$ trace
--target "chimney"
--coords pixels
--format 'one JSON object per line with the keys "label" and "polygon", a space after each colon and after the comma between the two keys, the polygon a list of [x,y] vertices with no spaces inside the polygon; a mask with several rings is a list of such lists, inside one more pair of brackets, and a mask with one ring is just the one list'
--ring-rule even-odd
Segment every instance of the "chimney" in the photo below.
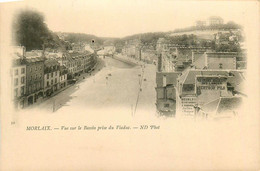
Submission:
{"label": "chimney", "polygon": [[23,45],[22,48],[22,60],[26,59],[26,49]]}

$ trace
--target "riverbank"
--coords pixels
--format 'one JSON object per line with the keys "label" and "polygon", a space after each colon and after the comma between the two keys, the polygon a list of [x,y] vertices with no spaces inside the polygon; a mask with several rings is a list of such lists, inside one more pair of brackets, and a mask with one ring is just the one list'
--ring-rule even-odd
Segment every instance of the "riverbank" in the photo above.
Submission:
{"label": "riverbank", "polygon": [[121,54],[116,54],[118,55],[114,55],[113,58],[121,61],[127,63],[134,65],[144,65],[145,63],[145,62],[138,60],[134,59],[136,58],[131,58],[123,55]]}

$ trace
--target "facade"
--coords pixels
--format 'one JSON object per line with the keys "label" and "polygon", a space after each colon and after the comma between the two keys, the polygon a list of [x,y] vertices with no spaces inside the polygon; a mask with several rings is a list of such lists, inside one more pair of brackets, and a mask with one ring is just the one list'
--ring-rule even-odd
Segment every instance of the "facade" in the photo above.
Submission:
{"label": "facade", "polygon": [[44,96],[49,96],[54,92],[58,90],[59,90],[60,72],[60,66],[57,60],[53,59],[48,59],[44,61]]}
{"label": "facade", "polygon": [[58,63],[59,62],[61,66],[65,66],[66,67],[68,72],[67,75],[67,79],[71,79],[78,76],[83,73],[90,72],[96,64],[97,59],[95,51],[94,53],[91,53],[87,51],[81,53],[77,52],[64,53],[62,56],[62,58],[58,59]]}
{"label": "facade", "polygon": [[14,55],[13,64],[11,70],[11,87],[12,85],[11,92],[12,100],[13,100],[15,108],[18,109],[24,108],[24,107],[26,104],[25,93],[26,95],[26,66],[23,62],[23,57],[21,56]]}
{"label": "facade", "polygon": [[140,56],[141,52],[141,41],[138,39],[132,39],[134,40],[130,40],[126,41],[124,48],[122,49],[122,53],[128,57],[134,58],[140,60],[142,59],[140,59],[141,55]]}
{"label": "facade", "polygon": [[163,72],[179,72],[183,71],[190,66],[191,66],[192,62],[192,54],[194,51],[203,52],[210,51],[210,49],[209,48],[197,47],[184,47],[175,45],[163,44],[161,43],[157,46],[158,50],[158,60],[160,60],[160,65],[159,63],[157,64],[161,67],[157,69]]}
{"label": "facade", "polygon": [[172,72],[157,72],[156,75],[156,105],[158,113],[162,115],[175,116],[176,110],[176,88],[177,80],[178,76],[182,73]]}
{"label": "facade", "polygon": [[60,70],[59,85],[60,89],[65,88],[67,85],[67,75],[68,71],[65,66],[60,66]]}
{"label": "facade", "polygon": [[154,47],[147,45],[149,46],[142,46],[141,48],[140,55],[140,59],[145,62],[152,64],[152,63],[156,64],[157,62],[157,52],[154,48]]}
{"label": "facade", "polygon": [[40,56],[34,56],[36,57],[25,58],[26,70],[26,93],[28,105],[30,105],[37,102],[38,101],[43,98],[44,79],[44,58]]}

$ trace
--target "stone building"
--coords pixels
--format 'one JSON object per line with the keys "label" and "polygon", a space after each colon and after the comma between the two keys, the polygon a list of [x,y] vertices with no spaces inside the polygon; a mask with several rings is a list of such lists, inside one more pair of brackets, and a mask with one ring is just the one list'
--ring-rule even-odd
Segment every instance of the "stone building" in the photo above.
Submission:
{"label": "stone building", "polygon": [[64,66],[60,66],[60,70],[59,85],[60,89],[65,88],[67,85],[67,75],[68,71],[66,67]]}
{"label": "stone building", "polygon": [[176,103],[178,112],[188,116],[194,116],[196,111],[196,107],[200,107],[209,102],[222,97],[232,97],[235,95],[240,95],[244,93],[238,93],[241,89],[245,80],[244,73],[240,71],[232,70],[207,70],[189,69],[180,76],[177,81],[176,96]]}
{"label": "stone building", "polygon": [[24,60],[24,52],[23,48],[25,47],[19,47],[21,48],[21,52],[20,53],[16,52],[13,54],[12,55],[12,59],[11,78],[11,92],[12,100],[16,109],[20,109],[25,107],[23,106],[26,106],[26,100],[25,96],[26,92],[26,66],[23,60]]}
{"label": "stone building", "polygon": [[172,72],[157,72],[156,75],[156,105],[158,113],[162,114],[160,115],[175,116],[176,110],[176,87],[178,75],[182,73]]}
{"label": "stone building", "polygon": [[26,93],[28,105],[30,105],[39,101],[43,98],[44,78],[44,58],[42,55],[34,54],[36,53],[31,53],[30,55],[26,53],[26,55],[24,61],[26,65]]}
{"label": "stone building", "polygon": [[56,59],[48,59],[44,61],[44,96],[49,96],[54,92],[58,90],[59,90],[60,72],[60,65]]}

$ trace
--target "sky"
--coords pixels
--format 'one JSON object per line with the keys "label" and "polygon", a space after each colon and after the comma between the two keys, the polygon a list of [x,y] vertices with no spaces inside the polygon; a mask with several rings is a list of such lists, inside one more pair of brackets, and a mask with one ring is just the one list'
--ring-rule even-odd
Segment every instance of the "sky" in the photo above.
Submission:
{"label": "sky", "polygon": [[15,2],[15,9],[18,10],[23,8],[34,9],[44,14],[49,29],[53,31],[73,32],[93,34],[97,36],[106,37],[122,37],[134,34],[148,32],[171,31],[177,28],[181,28],[194,25],[196,20],[206,20],[211,16],[219,16],[223,18],[225,23],[231,20],[239,24],[244,25],[247,21],[244,20],[250,11],[247,10],[258,4],[254,1],[235,1],[231,2],[223,1],[191,1],[155,0],[100,0],[96,1],[92,0],[52,0],[39,1],[35,0],[31,1]]}

